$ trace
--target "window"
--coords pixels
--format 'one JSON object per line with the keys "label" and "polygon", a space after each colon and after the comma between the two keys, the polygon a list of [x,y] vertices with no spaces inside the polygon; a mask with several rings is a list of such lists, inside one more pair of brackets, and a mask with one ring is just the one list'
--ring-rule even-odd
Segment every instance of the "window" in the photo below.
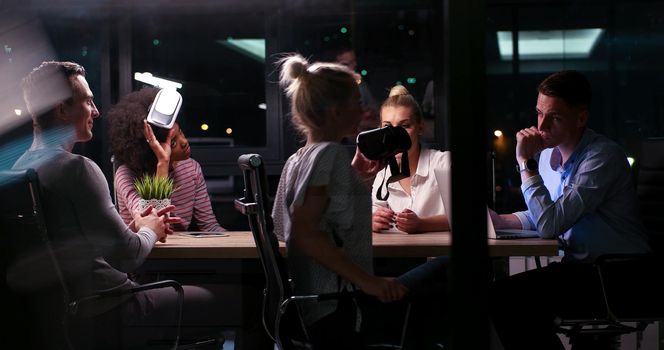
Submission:
{"label": "window", "polygon": [[[91,16],[81,18],[66,12],[56,14],[45,10],[28,11],[18,6],[14,11],[10,8],[0,20],[0,74],[3,78],[0,88],[2,92],[0,99],[0,133],[3,137],[0,146],[2,153],[0,160],[0,168],[5,169],[11,167],[15,160],[32,144],[32,122],[24,102],[20,82],[32,69],[44,61],[52,60],[73,61],[85,67],[87,74],[86,78],[95,96],[95,102],[99,105],[101,93],[101,62],[103,41],[100,20]],[[100,164],[104,161],[102,154],[102,128],[99,122],[95,124],[93,132],[96,136],[91,142],[76,147],[75,152],[84,154]]]}
{"label": "window", "polygon": [[[222,13],[189,15],[175,14],[137,15],[132,22],[132,72],[149,72],[153,75],[182,83],[182,87],[179,91],[183,97],[183,104],[177,120],[192,143],[220,146],[266,147],[266,117],[267,106],[265,90],[265,79],[266,65],[264,17],[260,11],[240,15]],[[142,83],[134,81],[134,89],[139,89]]]}
{"label": "window", "polygon": [[[502,2],[492,1],[487,5],[486,50],[488,123],[491,131],[502,130],[503,137],[490,136],[496,156],[497,194],[499,211],[509,212],[524,208],[518,186],[520,182],[514,170],[515,135],[517,131],[536,124],[534,111],[537,95],[536,87],[549,74],[564,69],[574,69],[583,72],[590,80],[593,96],[590,112],[589,127],[619,143],[629,156],[637,152],[640,138],[664,135],[664,95],[661,82],[664,70],[658,59],[662,53],[663,23],[655,14],[664,10],[663,2],[614,2],[572,3]],[[535,52],[545,43],[549,52]]]}
{"label": "window", "polygon": [[427,2],[410,0],[391,3],[368,1],[354,1],[350,6],[346,4],[312,8],[304,6],[293,10],[293,49],[314,61],[335,61],[339,52],[351,48],[356,56],[356,72],[360,74],[367,90],[371,96],[376,113],[373,122],[360,126],[366,128],[379,127],[378,110],[383,101],[387,98],[390,88],[397,84],[404,85],[423,107],[426,127],[425,142],[434,143],[441,139],[435,137],[435,121],[438,117],[433,107],[433,91],[436,68],[436,50],[442,26],[437,9]]}

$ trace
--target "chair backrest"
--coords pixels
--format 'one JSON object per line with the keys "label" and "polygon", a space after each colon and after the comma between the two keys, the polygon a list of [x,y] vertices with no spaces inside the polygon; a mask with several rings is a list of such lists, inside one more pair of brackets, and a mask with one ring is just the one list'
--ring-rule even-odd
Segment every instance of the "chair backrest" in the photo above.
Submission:
{"label": "chair backrest", "polygon": [[293,295],[289,279],[286,260],[279,251],[278,239],[272,230],[274,226],[268,210],[268,198],[267,179],[264,164],[260,155],[256,154],[246,154],[239,157],[238,164],[243,173],[245,187],[243,198],[235,200],[236,209],[248,216],[249,225],[252,232],[266,279],[263,304],[263,322],[265,329],[272,339],[276,341],[282,350],[290,348],[289,343],[294,339],[307,339],[297,308],[292,307],[285,310],[280,310],[281,303]]}
{"label": "chair backrest", "polygon": [[490,208],[496,210],[496,172],[495,168],[496,158],[496,154],[493,150],[487,153],[487,170],[489,171],[489,175],[487,179],[487,191],[488,199],[487,201]]}
{"label": "chair backrest", "polygon": [[[32,168],[24,170],[14,170],[0,171],[0,238],[2,243],[0,247],[0,265],[2,296],[3,305],[7,307],[22,317],[30,319],[34,322],[34,313],[30,313],[34,302],[46,296],[58,304],[54,317],[56,322],[55,327],[63,326],[64,318],[64,309],[69,301],[69,291],[64,281],[63,275],[50,243],[40,202],[38,176]],[[64,335],[63,329],[55,331],[58,335]],[[48,310],[35,310],[41,313],[48,313]],[[11,324],[16,323],[13,318]],[[19,333],[27,330],[18,330]]]}
{"label": "chair backrest", "polygon": [[599,258],[596,264],[600,275],[605,301],[610,315],[621,321],[648,321],[664,319],[664,301],[661,297],[664,292],[664,288],[655,276],[660,276],[664,266],[658,257],[646,254],[628,255],[605,255]]}
{"label": "chair backrest", "polygon": [[664,256],[664,214],[664,174],[664,138],[650,138],[643,141],[637,169],[637,192],[639,199],[642,218],[645,226],[649,234],[651,245],[656,255],[660,256]]}
{"label": "chair backrest", "polygon": [[119,213],[119,207],[117,197],[117,190],[115,180],[116,173],[118,166],[118,165],[113,154],[112,156],[111,154],[110,161],[112,165],[112,176],[113,196],[113,201],[116,209]]}

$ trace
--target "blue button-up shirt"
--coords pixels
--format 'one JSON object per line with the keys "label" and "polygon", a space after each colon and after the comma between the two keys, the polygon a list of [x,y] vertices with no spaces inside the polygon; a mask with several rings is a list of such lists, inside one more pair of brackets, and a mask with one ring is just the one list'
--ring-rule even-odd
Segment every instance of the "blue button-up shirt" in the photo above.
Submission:
{"label": "blue button-up shirt", "polygon": [[634,182],[631,177],[631,170],[626,157],[621,147],[609,139],[596,133],[590,129],[586,129],[577,147],[567,162],[561,167],[561,155],[558,148],[549,148],[542,151],[539,158],[539,174],[524,181],[521,187],[528,210],[516,213],[524,228],[537,230],[542,238],[558,238],[565,253],[565,259],[586,262],[595,260],[599,255],[613,253],[646,253],[650,251],[646,234],[641,222]]}

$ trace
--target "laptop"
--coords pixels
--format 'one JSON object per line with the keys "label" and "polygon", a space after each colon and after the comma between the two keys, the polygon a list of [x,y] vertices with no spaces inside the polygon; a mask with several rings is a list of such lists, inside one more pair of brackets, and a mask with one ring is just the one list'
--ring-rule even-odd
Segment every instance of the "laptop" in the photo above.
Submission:
{"label": "laptop", "polygon": [[434,169],[434,173],[437,183],[444,209],[448,219],[450,230],[452,229],[452,208],[451,204],[452,202],[451,179],[451,170],[448,166],[448,168],[438,168]]}
{"label": "laptop", "polygon": [[[503,229],[495,230],[489,214],[489,210],[487,205],[487,234],[489,239],[511,239],[534,238],[538,238],[540,237],[537,231],[533,230],[513,229]],[[450,228],[452,228],[452,221],[451,217],[452,209],[452,205],[451,185],[449,173],[450,169],[435,169],[434,171],[439,187],[442,202],[448,217]]]}
{"label": "laptop", "polygon": [[512,239],[535,238],[541,238],[536,230],[512,229],[501,229],[495,230],[492,221],[490,217],[488,206],[487,207],[487,226],[488,238],[493,239]]}

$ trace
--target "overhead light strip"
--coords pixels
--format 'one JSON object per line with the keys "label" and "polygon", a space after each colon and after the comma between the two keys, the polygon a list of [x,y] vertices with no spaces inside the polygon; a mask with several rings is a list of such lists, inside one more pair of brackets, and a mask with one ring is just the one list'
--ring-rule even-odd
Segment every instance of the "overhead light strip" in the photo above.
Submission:
{"label": "overhead light strip", "polygon": [[[519,31],[518,36],[518,48],[520,60],[541,60],[571,58],[581,59],[589,57],[604,31],[602,28],[590,28],[588,29],[554,30],[544,31]],[[513,52],[512,31],[497,31],[498,46],[501,60],[512,60]]]}

